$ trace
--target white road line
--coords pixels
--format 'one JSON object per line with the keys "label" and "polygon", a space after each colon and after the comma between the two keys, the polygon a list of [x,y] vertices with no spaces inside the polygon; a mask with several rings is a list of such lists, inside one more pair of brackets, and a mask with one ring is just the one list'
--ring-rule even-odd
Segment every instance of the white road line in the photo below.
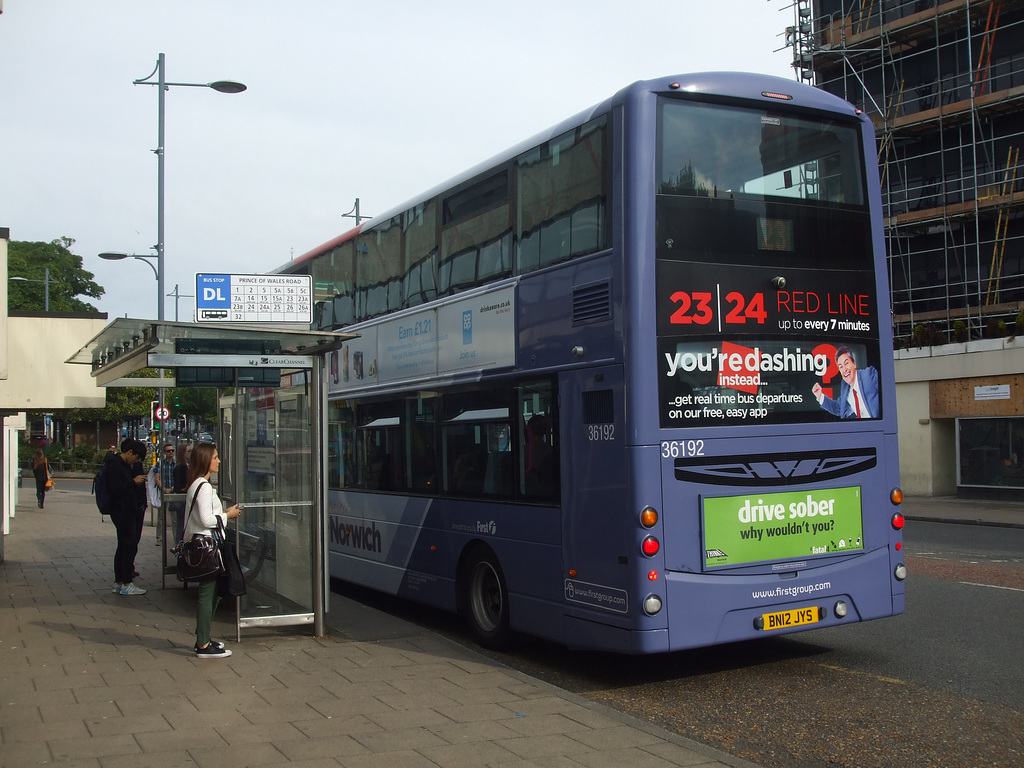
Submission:
{"label": "white road line", "polygon": [[1020,592],[1024,592],[1024,589],[1010,587],[998,585],[985,584],[972,582],[962,581],[958,583],[965,585],[993,588]]}

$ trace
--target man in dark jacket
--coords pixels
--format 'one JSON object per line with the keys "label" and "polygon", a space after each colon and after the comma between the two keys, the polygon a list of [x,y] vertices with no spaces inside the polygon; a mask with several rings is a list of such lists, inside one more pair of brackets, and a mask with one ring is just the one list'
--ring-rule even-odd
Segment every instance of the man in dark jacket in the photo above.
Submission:
{"label": "man in dark jacket", "polygon": [[139,543],[139,524],[137,486],[145,483],[147,475],[133,473],[131,466],[145,457],[146,446],[140,441],[127,437],[121,444],[121,453],[108,453],[104,465],[104,478],[111,498],[109,514],[117,532],[117,547],[114,558],[115,583],[112,592],[123,595],[141,595],[148,591],[134,585],[134,563]]}

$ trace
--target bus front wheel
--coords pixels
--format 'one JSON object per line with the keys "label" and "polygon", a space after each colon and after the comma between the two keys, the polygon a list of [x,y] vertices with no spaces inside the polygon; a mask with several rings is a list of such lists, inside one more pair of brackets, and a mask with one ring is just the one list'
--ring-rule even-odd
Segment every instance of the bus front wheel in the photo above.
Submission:
{"label": "bus front wheel", "polygon": [[463,570],[462,586],[463,596],[461,601],[464,615],[475,639],[483,647],[498,650],[508,647],[512,638],[509,621],[508,593],[501,567],[492,551],[484,547],[476,547],[468,553]]}

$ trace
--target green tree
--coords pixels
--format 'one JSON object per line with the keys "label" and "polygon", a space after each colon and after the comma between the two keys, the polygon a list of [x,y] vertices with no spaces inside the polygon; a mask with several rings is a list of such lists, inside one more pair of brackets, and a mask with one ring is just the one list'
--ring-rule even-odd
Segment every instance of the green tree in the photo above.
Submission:
{"label": "green tree", "polygon": [[165,401],[171,411],[173,417],[182,416],[195,417],[201,422],[206,423],[217,422],[217,392],[216,388],[176,387],[168,390]]}
{"label": "green tree", "polygon": [[94,274],[83,269],[83,258],[74,254],[70,250],[75,240],[66,236],[47,242],[11,241],[8,247],[8,277],[18,276],[27,278],[33,282],[8,281],[8,310],[43,311],[45,306],[45,270],[49,267],[49,307],[51,312],[96,312],[98,308],[76,297],[98,298],[104,294],[104,288],[93,281]]}

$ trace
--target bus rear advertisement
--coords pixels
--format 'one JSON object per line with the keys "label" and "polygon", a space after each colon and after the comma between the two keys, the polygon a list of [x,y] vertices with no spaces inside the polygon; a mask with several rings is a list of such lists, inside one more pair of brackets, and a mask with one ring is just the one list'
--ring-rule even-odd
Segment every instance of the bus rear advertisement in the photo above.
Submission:
{"label": "bus rear advertisement", "polygon": [[635,83],[590,110],[315,249],[281,269],[313,277],[315,328],[358,334],[330,355],[325,440],[331,576],[463,614],[479,643],[502,648],[520,631],[574,647],[633,653],[665,652],[891,616],[905,609],[892,344],[878,177],[871,120],[850,105],[812,87],[755,74],[705,73]]}

